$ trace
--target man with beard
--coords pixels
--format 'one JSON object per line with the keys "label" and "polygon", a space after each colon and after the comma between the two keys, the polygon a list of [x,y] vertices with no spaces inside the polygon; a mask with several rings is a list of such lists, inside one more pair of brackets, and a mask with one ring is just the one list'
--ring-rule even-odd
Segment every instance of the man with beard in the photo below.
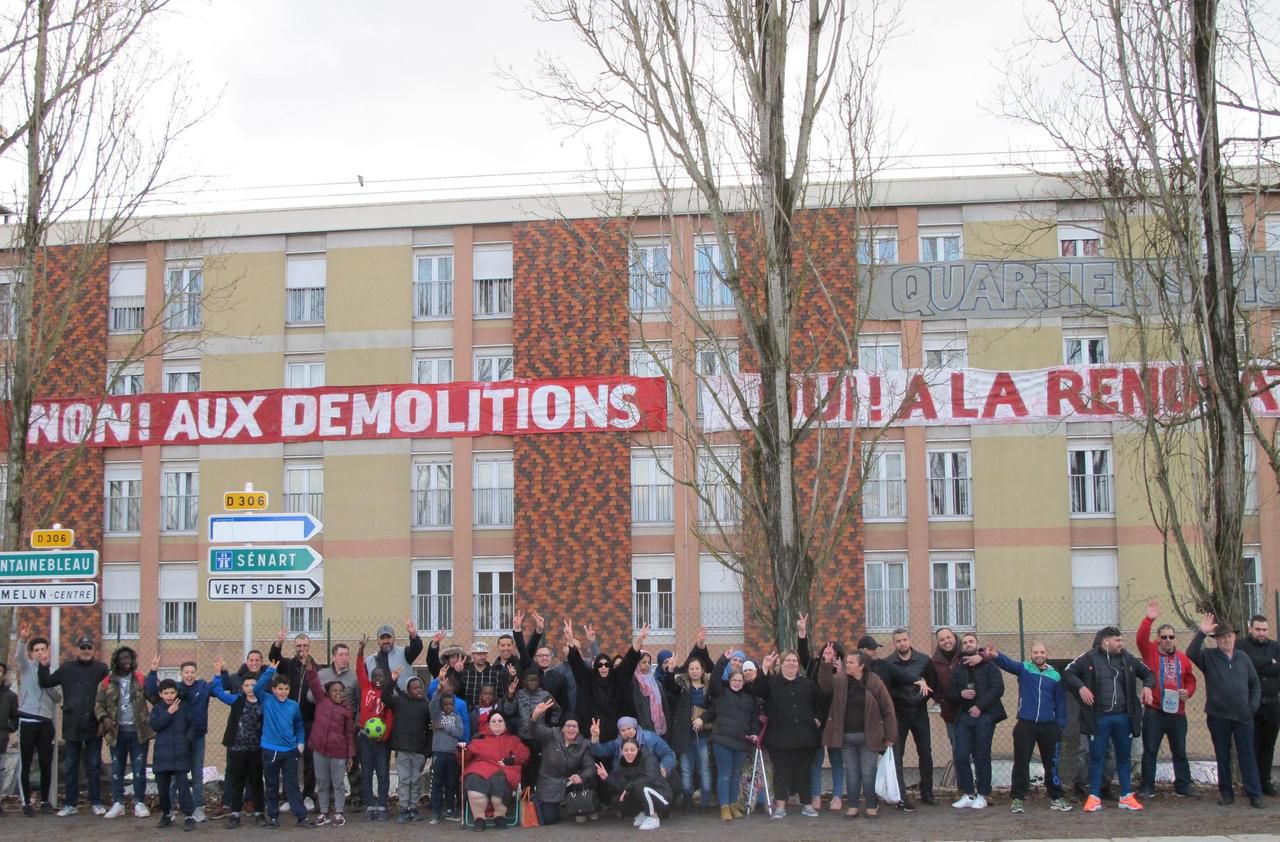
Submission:
{"label": "man with beard", "polygon": [[992,744],[996,725],[1008,717],[1001,700],[1005,685],[998,666],[988,661],[971,667],[962,660],[979,655],[977,636],[968,632],[961,637],[961,662],[953,669],[950,696],[959,707],[954,748],[957,783],[962,795],[952,806],[956,808],[985,809],[991,790],[992,765],[991,758]]}
{"label": "man with beard", "polygon": [[[1187,656],[1205,675],[1205,713],[1214,748],[1221,804],[1225,806],[1234,803],[1234,790],[1232,780],[1232,743],[1250,805],[1255,808],[1263,808],[1260,778],[1253,749],[1253,719],[1260,705],[1261,685],[1250,658],[1244,652],[1235,650],[1236,633],[1229,624],[1217,623],[1213,614],[1205,614],[1187,650]],[[1204,648],[1205,636],[1213,635],[1217,646],[1211,649]]]}
{"label": "man with beard", "polygon": [[1277,796],[1277,790],[1272,781],[1272,770],[1275,742],[1280,730],[1280,643],[1268,637],[1269,623],[1265,616],[1258,614],[1250,618],[1248,634],[1238,642],[1238,648],[1248,655],[1259,677],[1261,689],[1260,704],[1254,718],[1254,746],[1262,792],[1269,796]]}
{"label": "man with beard", "polygon": [[1048,663],[1046,646],[1041,642],[1034,642],[1031,648],[1031,660],[1020,663],[993,649],[989,650],[999,668],[1017,677],[1019,692],[1016,723],[1013,731],[1014,749],[1011,795],[1011,813],[1024,813],[1023,802],[1030,788],[1030,762],[1033,749],[1038,747],[1044,772],[1044,783],[1051,800],[1050,809],[1065,812],[1072,810],[1072,806],[1066,799],[1058,772],[1059,749],[1062,734],[1068,724],[1065,689],[1060,674]]}
{"label": "man with beard", "polygon": [[933,805],[937,803],[933,793],[933,761],[931,747],[931,736],[927,700],[939,683],[930,657],[913,649],[908,630],[903,628],[894,629],[892,641],[895,652],[886,659],[890,666],[888,682],[898,724],[895,758],[899,787],[902,797],[897,806],[902,812],[913,812],[914,806],[906,795],[903,765],[907,734],[911,735],[915,743],[918,758],[920,781],[919,796],[923,803]]}
{"label": "man with beard", "polygon": [[959,653],[958,640],[953,630],[947,627],[938,628],[935,635],[936,647],[931,659],[937,678],[938,685],[934,688],[935,694],[946,729],[949,742],[954,752],[956,720],[959,708],[950,696],[952,670]]}
{"label": "man with beard", "polygon": [[1154,797],[1156,762],[1161,743],[1167,734],[1174,772],[1176,796],[1187,797],[1191,794],[1191,774],[1186,749],[1187,720],[1184,702],[1195,693],[1197,684],[1192,664],[1186,655],[1177,651],[1177,637],[1174,628],[1166,623],[1157,628],[1157,642],[1150,639],[1151,627],[1160,614],[1159,600],[1153,599],[1148,602],[1146,615],[1136,632],[1136,644],[1144,662],[1157,677],[1157,690],[1153,702],[1144,708],[1142,732],[1143,747],[1142,766],[1142,785],[1139,797],[1145,799]]}
{"label": "man with beard", "polygon": [[91,636],[83,635],[77,640],[76,658],[65,661],[52,673],[48,663],[42,662],[38,669],[38,683],[41,688],[61,687],[63,695],[63,720],[65,801],[57,816],[65,817],[77,814],[80,792],[80,763],[83,758],[88,786],[88,794],[93,814],[101,817],[107,812],[101,797],[101,753],[102,739],[99,734],[95,707],[98,687],[110,672],[106,664],[95,659],[96,646]]}
{"label": "man with beard", "polygon": [[[405,646],[399,649],[395,645],[394,629],[388,624],[381,625],[377,631],[378,643],[378,650],[365,658],[366,672],[372,674],[373,670],[380,667],[387,676],[398,674],[397,685],[400,692],[406,692],[408,682],[415,674],[412,666],[424,649],[416,626],[411,618],[405,617],[404,626],[409,639]],[[438,669],[431,672],[434,676]]]}

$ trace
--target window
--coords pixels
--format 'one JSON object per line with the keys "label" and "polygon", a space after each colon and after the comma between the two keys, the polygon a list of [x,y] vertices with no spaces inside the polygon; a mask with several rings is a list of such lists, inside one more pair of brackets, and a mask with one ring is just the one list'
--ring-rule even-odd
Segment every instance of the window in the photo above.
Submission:
{"label": "window", "polygon": [[309,513],[318,520],[323,520],[324,484],[324,473],[322,464],[314,462],[292,461],[286,461],[284,481],[285,511],[292,513]]}
{"label": "window", "polygon": [[196,564],[161,564],[159,570],[160,638],[191,638],[196,636],[196,621],[198,574]]}
{"label": "window", "polygon": [[453,254],[421,254],[415,256],[414,293],[414,318],[439,318],[451,316],[453,311]]}
{"label": "window", "polygon": [[325,297],[327,262],[325,254],[287,255],[286,278],[286,323],[295,325],[308,324],[319,324],[325,322]]}
{"label": "window", "polygon": [[860,369],[871,372],[883,372],[900,369],[902,365],[900,338],[897,334],[878,334],[868,335],[864,334],[858,338],[858,361]]}
{"label": "window", "polygon": [[102,600],[103,638],[115,639],[139,637],[140,625],[140,567],[136,564],[108,564],[103,566]]}
{"label": "window", "polygon": [[113,396],[141,395],[144,390],[144,377],[142,365],[137,363],[126,365],[117,362],[109,363],[107,381],[108,393]]}
{"label": "window", "polygon": [[145,305],[146,268],[145,263],[131,263],[111,264],[109,271],[109,308],[108,329],[109,333],[126,333],[139,332],[144,328]]}
{"label": "window", "polygon": [[514,475],[511,454],[501,457],[485,456],[476,458],[474,465],[473,487],[474,501],[474,525],[478,527],[511,527],[514,523]]}
{"label": "window", "polygon": [[699,240],[695,246],[695,264],[696,304],[699,309],[735,309],[735,302],[731,291],[724,281],[725,273],[725,264],[719,243],[712,240]]}
{"label": "window", "polygon": [[1255,513],[1258,509],[1258,487],[1256,442],[1250,436],[1246,436],[1244,444],[1244,475],[1245,479],[1244,496],[1244,512]]}
{"label": "window", "polygon": [[1108,362],[1107,345],[1107,340],[1105,336],[1077,336],[1064,339],[1064,360],[1066,365],[1089,365],[1102,364]]}
{"label": "window", "polygon": [[1119,593],[1116,556],[1113,551],[1100,552],[1073,552],[1071,557],[1074,625],[1079,629],[1093,629],[1119,623]]}
{"label": "window", "polygon": [[975,623],[975,594],[973,584],[973,560],[932,560],[931,565],[932,623],[934,628],[947,626],[958,629],[974,628]]}
{"label": "window", "polygon": [[0,336],[11,337],[16,336],[16,326],[20,304],[16,297],[16,280],[18,276],[17,271],[0,271]]}
{"label": "window", "polygon": [[633,244],[630,249],[629,266],[629,305],[632,312],[657,311],[665,310],[669,304],[670,295],[669,291],[671,266],[669,245],[665,243],[651,244]]}
{"label": "window", "polygon": [[175,468],[163,470],[163,511],[162,532],[195,532],[197,523],[199,503],[198,471],[193,468]]}
{"label": "window", "polygon": [[673,488],[672,457],[670,448],[651,449],[633,449],[631,459],[631,472],[632,522],[638,524],[669,524],[673,522]]}
{"label": "window", "polygon": [[104,526],[106,534],[137,534],[140,530],[141,494],[141,466],[136,464],[114,465],[108,464],[105,473],[105,501],[104,506],[105,522]]}
{"label": "window", "polygon": [[903,449],[896,445],[877,445],[869,461],[862,489],[863,516],[866,521],[901,520],[906,517],[905,494],[905,458]]}
{"label": "window", "polygon": [[413,519],[412,526],[419,529],[446,528],[452,526],[452,466],[450,462],[421,462],[413,464]]}
{"label": "window", "polygon": [[475,380],[482,382],[493,382],[514,379],[513,353],[510,348],[477,349],[475,357]]}
{"label": "window", "polygon": [[1245,592],[1246,615],[1251,616],[1255,614],[1264,613],[1263,608],[1263,581],[1260,565],[1260,557],[1257,548],[1248,548],[1243,557],[1244,571],[1242,581]]}
{"label": "window", "polygon": [[[645,377],[666,377],[665,372],[671,372],[672,354],[668,343],[648,343],[644,345],[632,345],[630,349],[629,372],[632,376]],[[675,410],[675,402],[673,398],[671,381],[667,380],[666,385],[668,414],[669,418]]]}
{"label": "window", "polygon": [[898,263],[898,243],[896,231],[875,231],[866,233],[858,239],[857,249],[857,262],[862,266],[877,265],[890,265]]}
{"label": "window", "polygon": [[741,472],[739,448],[731,447],[703,448],[698,456],[696,481],[699,497],[699,525],[706,527],[717,527],[736,526],[740,521],[740,502],[738,496],[738,484]]}
{"label": "window", "polygon": [[721,376],[736,376],[739,372],[739,350],[736,340],[722,338],[700,342],[697,347],[695,360],[697,379],[696,411],[700,417],[703,413],[704,402],[714,402],[713,391],[706,379]]}
{"label": "window", "polygon": [[930,499],[930,519],[972,517],[970,485],[970,454],[968,450],[935,450],[928,452],[928,472]]}
{"label": "window", "polygon": [[868,560],[865,564],[866,612],[866,627],[889,630],[909,625],[907,564],[905,560]]}
{"label": "window", "polygon": [[967,336],[963,334],[938,334],[923,336],[924,363],[925,369],[964,369],[967,365]]}
{"label": "window", "polygon": [[1108,446],[1074,446],[1069,449],[1068,460],[1072,515],[1109,515],[1114,513],[1112,494],[1112,484],[1110,450]]}
{"label": "window", "polygon": [[453,360],[451,355],[427,354],[415,355],[414,362],[414,383],[421,384],[441,384],[453,382]]}
{"label": "window", "polygon": [[325,383],[325,365],[323,361],[303,360],[292,360],[286,362],[286,375],[285,379],[286,387],[292,389],[301,389],[323,387]]}
{"label": "window", "polygon": [[493,246],[476,246],[473,255],[474,315],[478,317],[510,317],[513,311],[513,266],[512,245],[506,244]]}
{"label": "window", "polygon": [[416,625],[421,629],[432,631],[442,630],[448,631],[453,629],[452,605],[453,595],[451,562],[447,560],[414,561],[412,588],[413,613]]}
{"label": "window", "polygon": [[1268,214],[1264,221],[1266,250],[1273,252],[1280,251],[1280,214]]}
{"label": "window", "polygon": [[303,633],[316,639],[324,634],[325,628],[323,613],[323,595],[310,600],[300,601],[288,601],[284,603],[284,624],[289,636],[295,636]]}
{"label": "window", "polygon": [[707,628],[710,633],[721,635],[740,635],[743,631],[744,608],[741,579],[737,573],[713,555],[705,554],[699,556],[700,614],[701,625]]}
{"label": "window", "polygon": [[920,238],[920,257],[922,262],[936,262],[961,260],[963,255],[961,231],[957,228],[935,229],[923,229]]}
{"label": "window", "polygon": [[171,266],[166,270],[165,291],[165,328],[170,331],[198,330],[201,326],[201,300],[203,292],[202,270],[197,267]]}
{"label": "window", "polygon": [[513,629],[515,601],[514,582],[514,565],[512,559],[475,559],[474,564],[474,612],[473,623],[476,634],[492,635]]}
{"label": "window", "polygon": [[1100,222],[1093,225],[1078,226],[1058,224],[1058,230],[1059,256],[1068,258],[1077,257],[1098,257],[1102,255],[1102,248],[1101,235],[1099,230]]}
{"label": "window", "polygon": [[647,624],[654,633],[674,632],[674,558],[670,556],[642,556],[633,558],[632,564],[633,576],[633,627],[637,632]]}
{"label": "window", "polygon": [[201,385],[201,376],[199,364],[180,365],[166,366],[164,370],[164,381],[165,391],[171,393],[196,392],[200,391]]}

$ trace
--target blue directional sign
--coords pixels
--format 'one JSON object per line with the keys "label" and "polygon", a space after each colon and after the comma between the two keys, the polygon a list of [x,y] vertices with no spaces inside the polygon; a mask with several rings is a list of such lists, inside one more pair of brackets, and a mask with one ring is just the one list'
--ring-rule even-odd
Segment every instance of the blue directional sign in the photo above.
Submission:
{"label": "blue directional sign", "polygon": [[209,515],[208,539],[210,543],[282,543],[306,541],[321,531],[324,524],[308,513],[280,513],[241,512]]}

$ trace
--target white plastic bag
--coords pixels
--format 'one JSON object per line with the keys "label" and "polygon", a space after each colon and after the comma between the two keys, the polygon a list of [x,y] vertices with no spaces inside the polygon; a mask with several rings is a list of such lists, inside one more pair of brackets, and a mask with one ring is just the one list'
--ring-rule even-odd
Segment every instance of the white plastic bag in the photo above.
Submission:
{"label": "white plastic bag", "polygon": [[900,795],[894,758],[894,750],[890,745],[881,756],[877,766],[875,790],[880,801],[892,805],[897,804],[900,800]]}

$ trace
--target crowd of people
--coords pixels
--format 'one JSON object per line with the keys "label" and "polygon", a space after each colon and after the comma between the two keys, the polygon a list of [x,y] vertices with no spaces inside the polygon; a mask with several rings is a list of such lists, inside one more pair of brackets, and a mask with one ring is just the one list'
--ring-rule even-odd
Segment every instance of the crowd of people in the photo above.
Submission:
{"label": "crowd of people", "polygon": [[[614,811],[643,830],[654,829],[675,810],[716,810],[729,823],[758,807],[773,819],[786,819],[790,802],[806,817],[819,816],[824,767],[833,779],[829,809],[848,818],[879,816],[883,752],[894,749],[896,810],[915,811],[902,771],[908,736],[919,758],[918,801],[936,806],[929,706],[939,706],[956,767],[957,809],[985,809],[992,793],[992,744],[1006,718],[1004,671],[1017,679],[1010,811],[1024,813],[1033,752],[1038,749],[1050,810],[1071,811],[1059,773],[1069,693],[1077,699],[1088,770],[1087,814],[1100,810],[1111,761],[1119,784],[1118,808],[1138,812],[1154,793],[1157,755],[1166,741],[1173,763],[1175,796],[1194,796],[1186,748],[1186,702],[1201,689],[1218,768],[1219,801],[1234,803],[1233,749],[1251,807],[1277,793],[1270,779],[1274,744],[1280,724],[1280,649],[1262,615],[1252,617],[1246,637],[1207,614],[1184,652],[1171,624],[1151,631],[1161,611],[1153,599],[1136,636],[1137,657],[1128,652],[1119,628],[1102,628],[1092,648],[1058,670],[1043,643],[1033,643],[1028,660],[1015,660],[969,633],[938,629],[931,656],[916,649],[906,628],[893,632],[891,652],[866,634],[848,651],[836,640],[811,648],[805,616],[797,624],[797,650],[766,653],[757,663],[732,648],[713,660],[702,629],[687,656],[646,649],[647,626],[622,654],[602,653],[592,626],[564,620],[560,659],[544,641],[545,621],[537,612],[516,616],[513,629],[495,644],[446,645],[441,631],[425,644],[410,620],[402,646],[389,624],[377,629],[375,648],[337,643],[322,666],[301,634],[286,654],[283,631],[264,654],[253,649],[233,672],[218,658],[207,681],[192,662],[181,664],[179,678],[158,679],[158,657],[144,675],[133,649],[121,645],[103,664],[91,636],[78,639],[75,655],[54,668],[47,639],[19,627],[18,691],[0,690],[0,730],[18,734],[23,814],[53,813],[50,788],[57,708],[62,707],[64,805],[56,815],[73,816],[79,810],[82,765],[90,810],[111,819],[126,814],[126,770],[131,771],[132,813],[145,818],[148,753],[157,789],[161,828],[180,818],[186,831],[205,820],[202,785],[211,699],[228,706],[222,811],[228,828],[245,820],[277,828],[285,806],[299,825],[344,825],[353,800],[366,821],[388,821],[392,755],[398,783],[398,822],[464,821],[478,832],[514,823],[587,822]],[[1142,736],[1140,791],[1131,788],[1131,740]],[[103,742],[111,759],[110,807],[100,789]],[[36,791],[30,787],[33,760],[40,770]]]}

